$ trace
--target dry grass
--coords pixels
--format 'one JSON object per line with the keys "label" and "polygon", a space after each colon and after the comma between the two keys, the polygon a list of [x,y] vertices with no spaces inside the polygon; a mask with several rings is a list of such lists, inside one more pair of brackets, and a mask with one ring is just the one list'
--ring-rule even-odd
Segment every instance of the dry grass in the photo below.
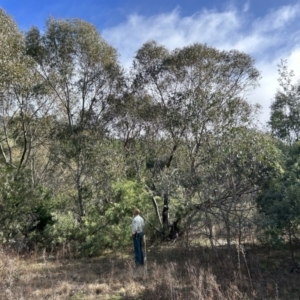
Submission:
{"label": "dry grass", "polygon": [[35,254],[29,258],[23,258],[0,252],[0,299],[27,299],[55,299],[59,300],[66,299],[120,299],[127,300],[134,299],[173,300],[203,299],[207,300],[218,299],[222,300],[271,299],[300,299],[299,274],[289,273],[290,263],[282,252],[273,252],[273,257],[264,250],[260,249],[243,250],[238,251],[233,249],[230,254],[224,249],[218,249],[216,253],[207,248],[200,247],[191,249],[166,247],[157,249],[152,249],[147,253],[148,261],[146,268],[135,269],[132,259],[110,255],[101,258],[73,260],[51,258],[45,254]]}

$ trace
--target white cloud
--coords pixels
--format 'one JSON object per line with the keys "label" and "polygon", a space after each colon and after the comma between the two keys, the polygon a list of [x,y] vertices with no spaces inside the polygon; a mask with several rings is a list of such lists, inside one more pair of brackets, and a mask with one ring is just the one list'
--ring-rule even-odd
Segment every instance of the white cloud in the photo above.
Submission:
{"label": "white cloud", "polygon": [[273,10],[267,15],[262,19],[255,21],[254,24],[255,30],[263,32],[270,32],[270,31],[282,29],[298,17],[299,19],[300,11],[300,6],[298,5],[289,5],[291,6],[286,6],[279,8],[281,9]]}
{"label": "white cloud", "polygon": [[136,51],[146,42],[150,40],[155,40],[160,43],[171,49],[187,45],[198,42],[201,43],[206,43],[210,45],[218,45],[222,40],[222,44],[230,38],[231,32],[237,32],[240,25],[240,21],[237,15],[236,11],[227,11],[219,13],[205,10],[190,16],[185,17],[181,17],[178,8],[167,14],[162,14],[149,17],[145,17],[138,15],[130,15],[126,22],[115,27],[106,29],[102,33],[103,37],[111,44],[121,52],[121,58],[122,62],[125,66],[129,66]]}
{"label": "white cloud", "polygon": [[269,110],[271,103],[273,100],[278,87],[278,83],[277,82],[278,78],[277,67],[278,62],[279,61],[275,60],[271,62],[267,62],[262,61],[257,63],[257,68],[261,71],[262,77],[260,81],[260,86],[256,88],[253,92],[249,94],[248,99],[252,104],[258,103],[262,106],[262,110],[259,118],[262,123],[266,123],[269,119],[270,115],[270,110]]}
{"label": "white cloud", "polygon": [[246,11],[247,13],[250,7],[250,4],[248,0],[243,6],[243,10],[244,14]]}
{"label": "white cloud", "polygon": [[294,70],[295,76],[296,78],[300,78],[300,47],[298,47],[294,49],[287,58],[288,62],[289,68]]}
{"label": "white cloud", "polygon": [[286,59],[288,63],[288,68],[294,71],[295,77],[294,75],[295,82],[300,80],[300,47],[293,49],[286,53],[281,53],[284,55],[275,57],[273,61],[267,61],[261,60],[256,63],[257,68],[261,71],[262,77],[260,81],[260,86],[255,89],[248,97],[248,100],[253,104],[258,103],[262,106],[262,110],[260,116],[260,122],[265,123],[269,120],[270,114],[270,106],[274,98],[276,93],[280,88],[278,81],[278,67],[281,59]]}
{"label": "white cloud", "polygon": [[181,47],[194,43],[205,43],[220,49],[237,49],[253,56],[256,60],[256,66],[261,71],[262,77],[260,85],[248,98],[252,103],[260,103],[263,108],[261,119],[262,123],[269,119],[269,107],[278,87],[277,78],[277,66],[281,58],[287,58],[290,68],[295,70],[296,75],[300,76],[300,43],[297,22],[300,16],[300,5],[292,5],[280,7],[272,10],[262,18],[254,19],[248,14],[249,6],[248,1],[241,12],[234,8],[229,8],[225,11],[220,12],[216,11],[203,10],[189,16],[181,16],[179,8],[167,13],[147,17],[135,14],[128,16],[127,21],[115,27],[105,29],[101,35],[120,52],[122,65],[129,68],[136,51],[147,41],[154,40],[170,49]]}

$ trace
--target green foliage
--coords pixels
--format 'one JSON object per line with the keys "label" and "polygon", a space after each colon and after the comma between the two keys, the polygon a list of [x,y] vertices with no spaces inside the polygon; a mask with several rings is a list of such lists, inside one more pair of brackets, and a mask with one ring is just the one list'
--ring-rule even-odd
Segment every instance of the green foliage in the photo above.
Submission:
{"label": "green foliage", "polygon": [[274,101],[271,106],[271,116],[269,124],[270,124],[272,131],[275,136],[291,145],[300,138],[300,126],[299,122],[300,106],[300,87],[299,83],[293,83],[293,78],[294,74],[293,71],[288,70],[287,61],[282,60],[278,70],[280,75],[279,80],[280,85],[281,89],[276,93]]}
{"label": "green foliage", "polygon": [[24,38],[17,26],[10,16],[8,16],[0,7],[0,91],[15,80],[20,82],[26,80],[25,73],[26,75],[26,65],[25,60],[23,55],[25,50],[25,43]]}
{"label": "green foliage", "polygon": [[271,179],[263,190],[258,199],[258,203],[261,215],[261,220],[264,231],[270,242],[277,244],[289,240],[291,249],[292,257],[293,255],[293,240],[297,239],[298,229],[300,222],[300,191],[299,184],[300,176],[299,162],[300,146],[298,141],[300,132],[299,121],[299,109],[300,91],[299,84],[293,82],[293,71],[288,70],[287,61],[283,60],[279,66],[279,82],[281,89],[276,93],[274,102],[271,107],[271,116],[269,124],[271,127],[273,135],[285,143],[285,144],[278,143],[278,147],[282,152],[281,158],[278,162],[279,168],[273,170]]}
{"label": "green foliage", "polygon": [[288,234],[294,234],[298,232],[298,227],[300,223],[300,173],[299,162],[300,145],[297,141],[290,149],[286,146],[282,146],[284,153],[281,165],[282,165],[281,172],[275,171],[268,185],[258,199],[258,203],[262,217],[263,225],[272,240],[278,240],[279,238],[283,238]]}
{"label": "green foliage", "polygon": [[[296,161],[290,171],[278,159],[278,150],[269,136],[254,128],[252,120],[258,110],[244,99],[244,93],[257,85],[259,74],[250,55],[237,51],[222,51],[206,45],[196,44],[171,51],[153,41],[143,45],[137,52],[130,75],[126,77],[119,64],[116,50],[104,40],[93,25],[78,19],[66,20],[48,19],[44,32],[34,27],[23,36],[9,16],[0,9],[0,171],[0,204],[2,211],[0,218],[2,241],[23,235],[43,247],[47,244],[49,249],[72,243],[81,254],[95,255],[107,248],[122,249],[130,244],[130,227],[133,207],[139,207],[147,222],[146,232],[161,231],[168,232],[169,228],[180,220],[188,228],[192,225],[200,230],[213,222],[226,224],[227,231],[248,212],[254,197],[263,188],[270,207],[260,202],[260,208],[270,215],[293,213],[280,208],[280,201],[287,202],[298,195]],[[276,223],[277,230],[288,220],[296,228],[297,221],[296,215]],[[267,195],[268,188],[280,198]],[[276,171],[285,172],[277,176]]]}
{"label": "green foliage", "polygon": [[114,249],[121,250],[131,244],[131,229],[132,213],[134,208],[137,207],[141,208],[142,216],[147,220],[152,213],[152,209],[149,195],[145,190],[140,182],[132,180],[123,180],[114,183],[112,192],[111,201],[107,201],[101,209],[99,206],[91,206],[89,211],[85,217],[83,226],[80,227],[80,230],[74,231],[74,238],[79,241],[79,251],[85,255],[95,255],[99,254],[106,249]]}
{"label": "green foliage", "polygon": [[49,192],[41,186],[35,186],[32,184],[30,171],[25,169],[26,170],[7,170],[2,173],[0,184],[0,197],[1,215],[0,219],[1,229],[1,236],[2,242],[7,242],[12,239],[22,236],[30,239],[35,234],[34,240],[40,239],[47,225],[53,225],[54,223],[51,214],[51,198]]}
{"label": "green foliage", "polygon": [[[158,119],[143,123],[146,134],[143,138],[147,144],[146,153],[146,169],[145,176],[147,184],[155,196],[160,196],[164,203],[159,209],[162,213],[163,228],[168,229],[172,222],[169,218],[177,210],[174,199],[179,199],[193,211],[195,207],[195,198],[201,197],[198,209],[202,211],[204,202],[209,203],[214,196],[214,189],[222,190],[222,198],[224,194],[230,203],[232,196],[228,190],[228,185],[223,184],[233,175],[233,159],[226,159],[226,153],[221,153],[229,142],[238,153],[235,138],[233,143],[230,142],[231,129],[247,127],[251,125],[256,108],[247,103],[243,97],[243,92],[256,86],[259,74],[251,57],[238,51],[221,51],[206,45],[196,44],[170,51],[155,42],[148,42],[138,50],[134,62],[134,82],[133,87],[138,95],[148,96],[152,103],[152,107],[156,108]],[[214,164],[222,172],[229,170],[230,175],[225,174],[227,180],[219,181],[214,174]],[[254,190],[254,182],[245,178],[240,189],[245,193],[245,185],[248,192]],[[218,199],[221,206],[223,199]],[[238,169],[234,175],[238,176]],[[245,154],[252,150],[247,149]]]}
{"label": "green foliage", "polygon": [[74,218],[73,214],[69,211],[64,213],[54,212],[52,214],[52,219],[54,222],[52,226],[47,226],[45,229],[45,235],[49,237],[50,242],[47,246],[47,248],[49,248],[51,244],[53,248],[58,247],[58,248],[74,239],[76,228],[76,223],[74,222]]}

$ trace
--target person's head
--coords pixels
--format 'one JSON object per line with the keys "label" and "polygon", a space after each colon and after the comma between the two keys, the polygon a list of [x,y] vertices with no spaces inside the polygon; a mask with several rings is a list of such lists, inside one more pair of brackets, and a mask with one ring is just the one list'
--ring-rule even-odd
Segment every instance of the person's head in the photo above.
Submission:
{"label": "person's head", "polygon": [[137,208],[136,207],[133,211],[133,215],[135,216],[140,214],[140,210]]}

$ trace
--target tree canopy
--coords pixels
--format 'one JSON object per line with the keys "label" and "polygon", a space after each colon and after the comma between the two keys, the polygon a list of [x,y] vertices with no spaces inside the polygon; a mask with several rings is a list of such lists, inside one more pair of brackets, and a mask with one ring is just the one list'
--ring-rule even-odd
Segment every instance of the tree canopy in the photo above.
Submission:
{"label": "tree canopy", "polygon": [[105,248],[124,247],[130,242],[128,234],[132,208],[139,205],[146,220],[146,232],[154,240],[172,240],[190,233],[198,233],[214,247],[218,238],[225,239],[229,248],[233,241],[243,242],[247,228],[262,228],[257,216],[268,216],[268,229],[283,228],[281,220],[290,220],[291,228],[297,231],[299,213],[297,209],[287,211],[288,218],[271,219],[289,203],[297,203],[297,155],[291,154],[292,159],[283,156],[284,151],[275,138],[294,143],[298,138],[298,86],[290,84],[290,75],[283,65],[280,70],[282,91],[276,95],[270,123],[274,136],[257,128],[254,122],[258,107],[246,101],[245,95],[257,86],[260,75],[251,56],[236,50],[222,51],[207,45],[195,44],[170,50],[154,41],[147,42],[137,50],[130,72],[125,72],[118,60],[117,51],[104,40],[93,25],[78,19],[48,19],[44,30],[33,27],[23,35],[15,23],[4,11],[0,10],[0,205],[1,242],[8,243],[20,240],[54,249],[67,242],[83,254],[94,255]]}

